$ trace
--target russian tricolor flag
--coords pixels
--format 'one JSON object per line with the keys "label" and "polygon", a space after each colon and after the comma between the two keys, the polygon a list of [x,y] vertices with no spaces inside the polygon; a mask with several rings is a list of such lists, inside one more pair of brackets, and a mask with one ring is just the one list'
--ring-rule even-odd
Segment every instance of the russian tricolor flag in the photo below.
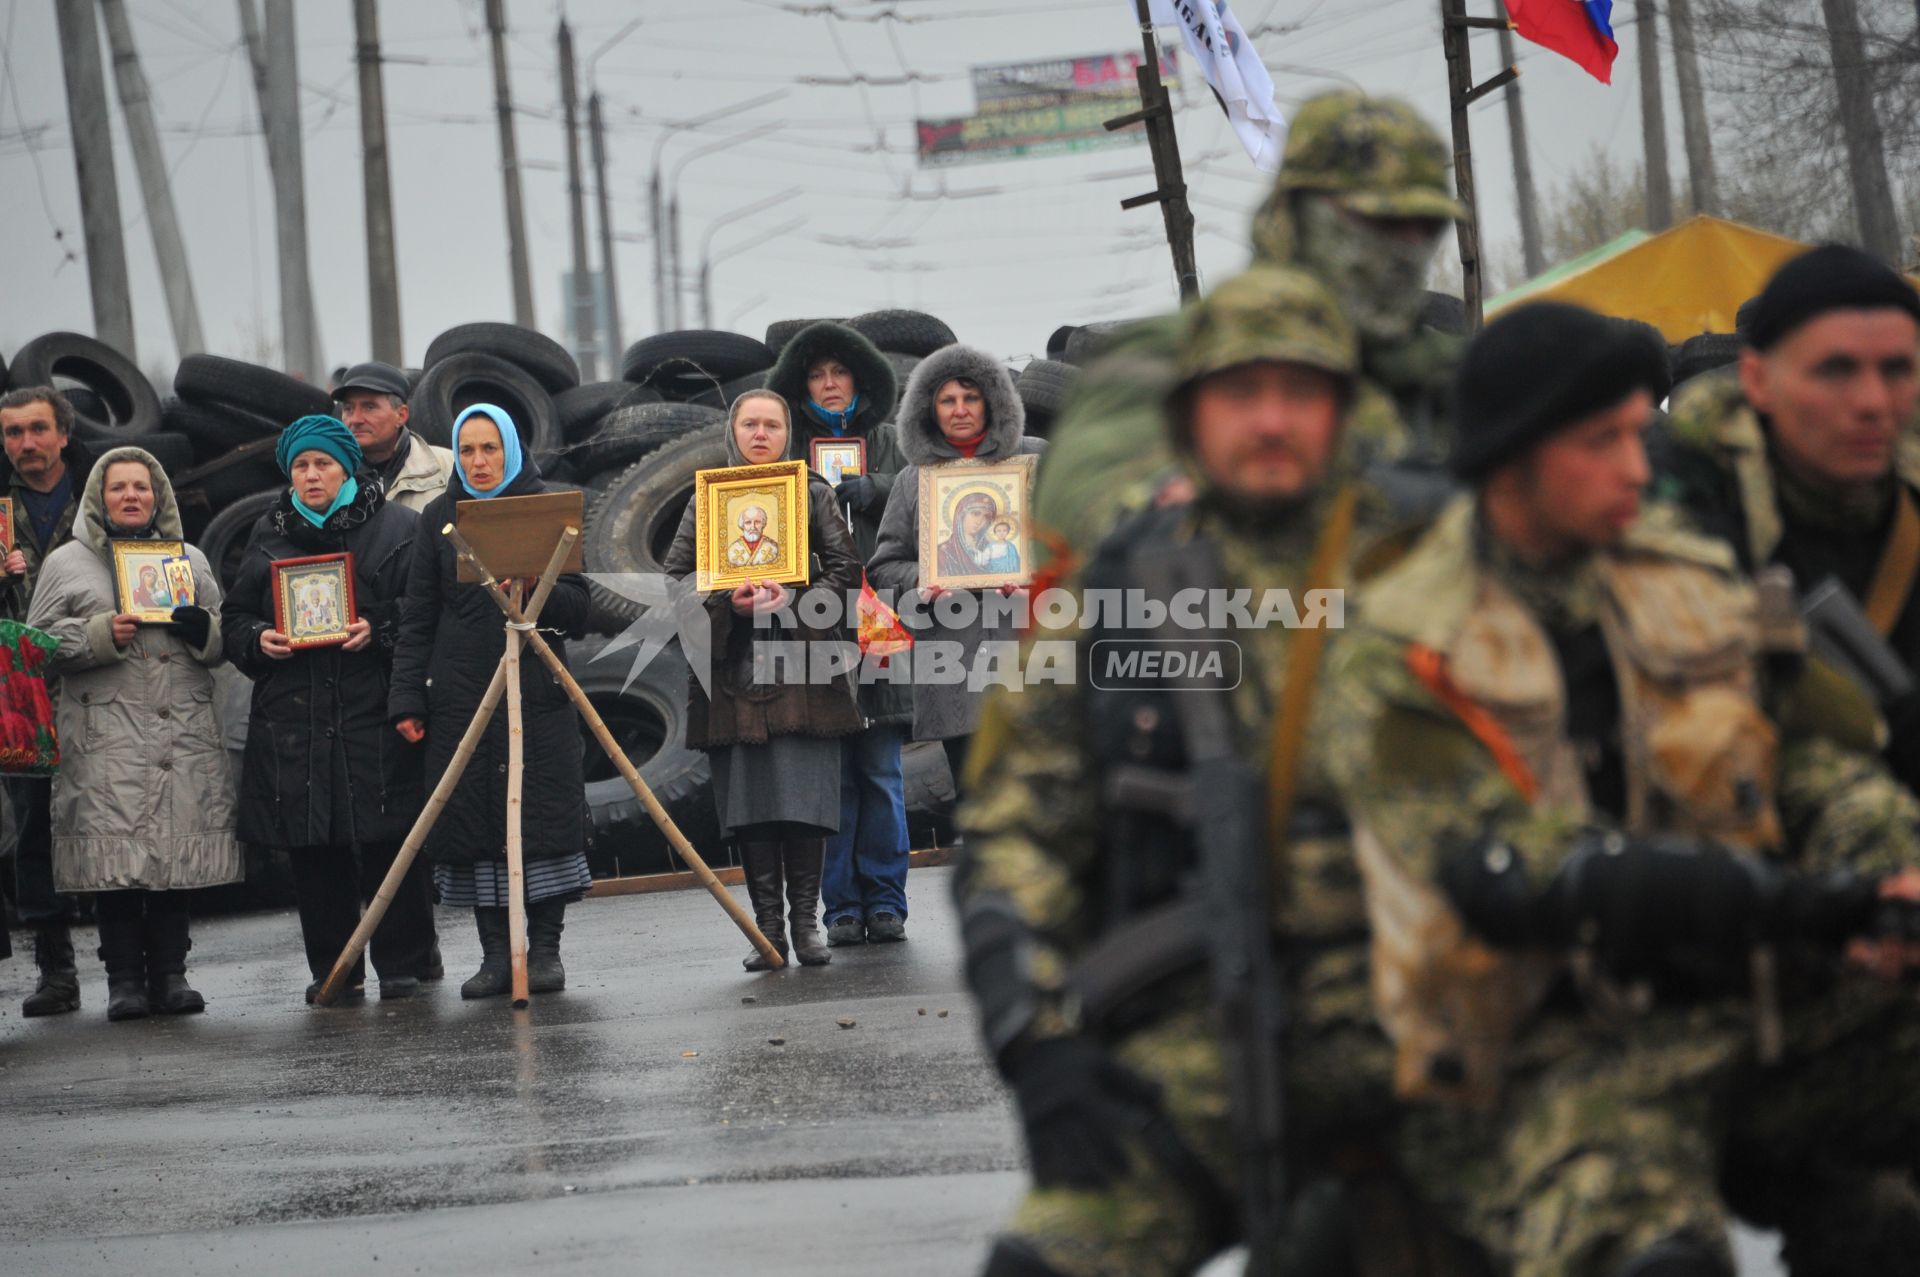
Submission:
{"label": "russian tricolor flag", "polygon": [[1611,25],[1612,0],[1506,0],[1507,10],[1517,32],[1524,38],[1569,58],[1603,83],[1611,83],[1611,68],[1619,50]]}

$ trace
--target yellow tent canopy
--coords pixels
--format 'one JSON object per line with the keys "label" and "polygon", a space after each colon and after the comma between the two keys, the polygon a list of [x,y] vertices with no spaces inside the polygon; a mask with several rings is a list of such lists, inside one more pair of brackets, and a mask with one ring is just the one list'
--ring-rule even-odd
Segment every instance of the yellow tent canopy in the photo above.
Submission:
{"label": "yellow tent canopy", "polygon": [[1782,265],[1811,246],[1738,223],[1702,214],[1659,234],[1630,233],[1600,251],[1537,278],[1489,301],[1488,315],[1523,301],[1554,300],[1579,304],[1602,313],[1645,321],[1660,329],[1670,344],[1704,332],[1733,333],[1738,306],[1755,295]]}

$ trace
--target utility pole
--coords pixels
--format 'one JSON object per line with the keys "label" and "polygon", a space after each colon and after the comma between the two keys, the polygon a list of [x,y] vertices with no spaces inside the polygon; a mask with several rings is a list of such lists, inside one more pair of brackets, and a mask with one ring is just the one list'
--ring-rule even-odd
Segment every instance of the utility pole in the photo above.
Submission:
{"label": "utility pole", "polygon": [[655,332],[667,332],[669,323],[669,307],[666,274],[666,259],[664,214],[658,151],[656,146],[656,158],[649,182],[649,210],[654,268]]}
{"label": "utility pole", "polygon": [[404,361],[400,316],[397,265],[376,0],[354,0],[354,16],[359,85],[369,297],[371,350],[375,359],[399,367]]}
{"label": "utility pole", "polygon": [[1518,78],[1517,68],[1509,66],[1476,87],[1472,82],[1470,36],[1473,29],[1507,30],[1505,18],[1467,16],[1464,0],[1441,0],[1443,47],[1448,66],[1450,118],[1457,197],[1468,212],[1456,227],[1462,270],[1464,310],[1469,329],[1478,329],[1483,319],[1483,286],[1479,238],[1476,188],[1472,165],[1471,138],[1468,108],[1475,102]]}
{"label": "utility pole", "polygon": [[154,119],[148,85],[135,48],[123,0],[99,0],[114,68],[116,84],[146,207],[147,217],[169,312],[170,326],[180,355],[205,351],[205,344],[164,157]]}
{"label": "utility pole", "polygon": [[[278,213],[280,157],[271,143],[272,129],[270,122],[272,107],[268,86],[267,65],[261,26],[255,0],[237,0],[244,41],[247,47],[266,147],[268,165],[276,202],[276,217]],[[310,309],[309,324],[317,348],[320,341],[320,330],[316,313]]]}
{"label": "utility pole", "polygon": [[1721,208],[1708,118],[1695,40],[1695,28],[1691,8],[1692,0],[1668,0],[1667,11],[1672,35],[1691,193],[1691,207],[1694,212],[1718,214]]}
{"label": "utility pole", "polygon": [[[1504,94],[1508,122],[1521,234],[1524,268],[1528,278],[1536,277],[1546,269],[1535,186],[1532,172],[1529,145],[1520,87],[1517,81],[1506,86]],[[1509,68],[1516,66],[1516,58],[1510,21],[1498,31],[1499,52],[1502,63]],[[1505,6],[1502,2],[1501,15],[1505,17]]]}
{"label": "utility pole", "polygon": [[668,272],[670,288],[670,316],[673,329],[678,330],[684,326],[682,258],[680,236],[680,210],[677,183],[669,205],[668,262]]}
{"label": "utility pole", "polygon": [[1857,226],[1862,247],[1890,264],[1901,265],[1902,248],[1885,160],[1884,143],[1867,74],[1867,61],[1855,0],[1822,0],[1827,27],[1850,173]]}
{"label": "utility pole", "polygon": [[1135,0],[1144,54],[1143,61],[1136,74],[1142,109],[1102,122],[1108,132],[1144,123],[1157,186],[1153,192],[1120,201],[1123,211],[1154,203],[1160,204],[1180,296],[1183,303],[1198,296],[1199,283],[1194,244],[1194,219],[1190,209],[1169,96],[1159,76],[1160,55],[1147,0]]}
{"label": "utility pole", "polygon": [[136,356],[126,261],[111,144],[111,131],[93,0],[56,0],[55,9],[81,208],[85,252],[96,336],[132,360]]}
{"label": "utility pole", "polygon": [[263,44],[270,109],[267,119],[268,146],[279,158],[271,165],[275,189],[281,314],[283,333],[283,362],[288,372],[319,385],[323,373],[313,321],[313,293],[309,274],[302,143],[300,133],[299,88],[292,0],[265,0]]}
{"label": "utility pole", "polygon": [[504,0],[486,0],[486,19],[490,33],[509,243],[515,323],[526,328],[537,328],[531,281],[524,209],[506,54]]}
{"label": "utility pole", "polygon": [[599,339],[594,293],[587,253],[583,188],[577,119],[577,102],[573,45],[570,27],[563,18],[557,31],[566,136],[573,259],[573,306],[576,354],[583,381],[597,381],[597,354]]}
{"label": "utility pole", "polygon": [[624,351],[615,268],[614,245],[608,190],[607,165],[601,98],[596,87],[589,97],[589,121],[592,158],[595,174],[603,286],[605,291],[607,328],[605,344],[610,368],[617,352]]}
{"label": "utility pole", "polygon": [[1638,47],[1642,126],[1645,157],[1644,173],[1648,230],[1658,232],[1673,224],[1673,201],[1669,167],[1658,37],[1656,0],[1636,0],[1636,39]]}

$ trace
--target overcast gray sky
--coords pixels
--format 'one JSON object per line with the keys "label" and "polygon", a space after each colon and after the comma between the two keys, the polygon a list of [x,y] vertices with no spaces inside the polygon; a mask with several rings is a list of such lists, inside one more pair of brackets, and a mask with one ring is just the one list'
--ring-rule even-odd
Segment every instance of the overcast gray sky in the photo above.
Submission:
{"label": "overcast gray sky", "polygon": [[[778,122],[778,132],[688,163],[680,180],[684,250],[692,267],[710,221],[765,196],[797,188],[786,204],[714,231],[716,257],[799,215],[805,225],[715,266],[716,325],[759,335],[771,320],[912,305],[942,316],[963,339],[1016,359],[1040,353],[1055,325],[1153,312],[1177,301],[1157,209],[1120,210],[1119,200],[1152,188],[1145,143],[1086,154],[916,170],[913,119],[970,113],[972,65],[1137,49],[1131,0],[898,0],[899,21],[860,20],[890,7],[856,0],[572,0],[564,6],[583,60],[637,16],[643,25],[601,56],[594,71],[610,117],[610,182],[626,340],[653,330],[653,282],[644,189],[660,127],[780,89],[783,99],[667,143],[667,167],[721,136]],[[417,363],[433,335],[458,322],[512,317],[490,61],[481,0],[385,0],[381,10],[406,360]],[[279,346],[271,193],[234,0],[130,0],[133,31],[152,89],[208,342],[215,352],[262,359]],[[52,5],[6,0],[0,23],[0,353],[48,329],[92,330],[81,237]],[[352,10],[347,0],[299,0],[297,17],[311,251],[323,355],[329,366],[364,358],[369,333]],[[1447,104],[1437,0],[1235,0],[1274,77],[1283,108],[1337,82],[1405,97],[1442,129]],[[571,260],[552,0],[506,0],[539,326],[561,333],[561,273]],[[1633,33],[1625,28],[1613,86],[1603,86],[1563,59],[1523,43],[1520,57],[1538,182],[1544,194],[1597,146],[1631,168],[1640,153]],[[1195,73],[1179,94],[1178,127],[1197,219],[1203,278],[1218,281],[1246,262],[1248,214],[1266,190]],[[141,366],[168,372],[177,359],[116,98],[116,154]],[[1507,129],[1497,95],[1476,106],[1474,139],[1486,234],[1494,252],[1518,257]],[[1498,67],[1493,35],[1474,37],[1476,80]],[[906,68],[923,78],[905,86],[847,83],[857,77],[898,78]],[[1679,166],[1678,112],[1668,101]],[[856,249],[846,239],[900,245]]]}

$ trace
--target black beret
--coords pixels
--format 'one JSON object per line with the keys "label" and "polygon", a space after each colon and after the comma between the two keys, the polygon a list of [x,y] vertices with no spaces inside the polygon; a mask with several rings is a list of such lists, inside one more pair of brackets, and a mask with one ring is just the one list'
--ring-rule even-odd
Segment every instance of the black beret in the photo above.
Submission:
{"label": "black beret", "polygon": [[1616,405],[1640,388],[1658,398],[1669,377],[1664,347],[1635,328],[1571,304],[1538,301],[1514,308],[1487,326],[1468,347],[1460,367],[1453,406],[1454,442],[1449,466],[1458,478],[1472,484],[1564,429],[1595,413]]}
{"label": "black beret", "polygon": [[1843,309],[1901,309],[1920,322],[1920,299],[1911,284],[1875,257],[1852,247],[1830,244],[1810,250],[1783,265],[1753,302],[1740,332],[1754,349],[1765,351],[1798,328],[1825,312]]}

